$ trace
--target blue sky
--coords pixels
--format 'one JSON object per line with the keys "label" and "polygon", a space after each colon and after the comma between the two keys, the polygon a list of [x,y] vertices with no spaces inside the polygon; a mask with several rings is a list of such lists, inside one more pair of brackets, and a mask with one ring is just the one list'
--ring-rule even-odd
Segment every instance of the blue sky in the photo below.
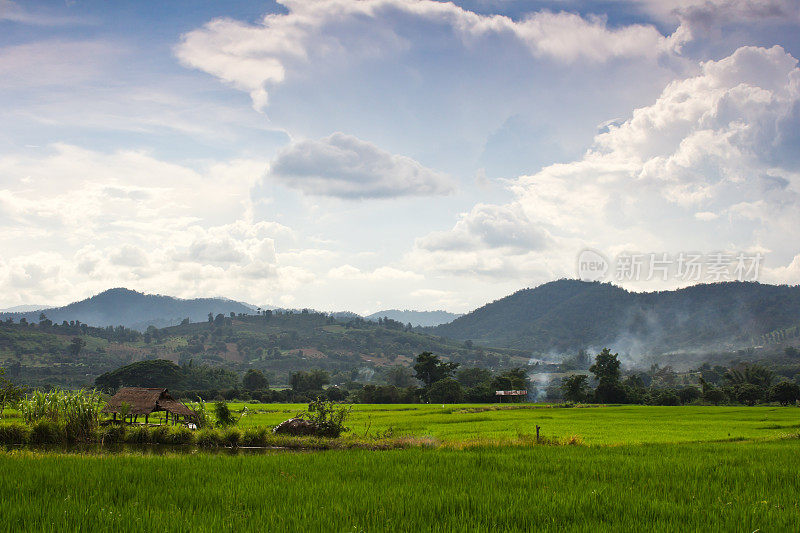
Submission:
{"label": "blue sky", "polygon": [[[391,307],[466,311],[518,289],[575,274],[578,254],[589,247],[612,259],[622,253],[748,253],[765,257],[758,278],[771,284],[800,282],[798,199],[800,152],[800,6],[791,0],[472,1],[338,0],[267,2],[0,2],[0,308],[27,303],[62,304],[116,286],[184,297],[220,295],[255,303],[370,312]],[[687,282],[674,278],[625,282],[634,290],[668,289]]]}

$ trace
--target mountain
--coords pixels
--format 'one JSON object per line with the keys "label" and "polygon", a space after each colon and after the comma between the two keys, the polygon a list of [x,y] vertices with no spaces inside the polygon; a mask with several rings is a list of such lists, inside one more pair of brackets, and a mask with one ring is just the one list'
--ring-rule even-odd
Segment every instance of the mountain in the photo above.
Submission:
{"label": "mountain", "polygon": [[0,309],[0,313],[19,313],[30,312],[39,310],[44,309],[50,306],[46,305],[26,304],[28,305],[19,305],[3,309]]}
{"label": "mountain", "polygon": [[374,313],[365,317],[367,320],[376,321],[380,318],[387,318],[406,324],[410,323],[415,327],[420,326],[424,327],[429,326],[435,326],[450,322],[462,315],[439,310],[435,311],[425,311],[403,310],[391,309]]}
{"label": "mountain", "polygon": [[115,288],[103,292],[90,298],[61,307],[24,312],[0,312],[0,320],[4,321],[10,318],[17,322],[23,317],[29,322],[38,322],[41,313],[55,323],[77,320],[92,326],[102,327],[123,325],[128,328],[144,331],[148,326],[164,327],[177,324],[188,317],[193,322],[206,321],[209,313],[216,315],[220,313],[227,315],[231,312],[248,314],[253,312],[253,308],[246,304],[221,298],[180,299],[161,295],[150,295],[123,288]]}
{"label": "mountain", "polygon": [[530,354],[508,349],[495,349],[424,334],[392,321],[380,324],[358,317],[342,321],[323,313],[274,311],[263,315],[235,315],[220,312],[210,323],[205,315],[201,320],[153,330],[143,333],[122,327],[96,328],[85,324],[50,322],[0,322],[0,365],[14,381],[31,386],[91,386],[97,376],[125,365],[144,360],[166,359],[190,368],[223,378],[231,372],[240,376],[250,369],[259,369],[269,376],[272,384],[288,384],[291,373],[300,370],[322,369],[330,372],[335,383],[345,383],[356,379],[367,380],[391,370],[394,365],[411,366],[415,356],[424,351],[434,352],[466,367],[479,366],[498,371],[528,364]]}
{"label": "mountain", "polygon": [[612,284],[564,279],[521,291],[488,304],[447,324],[427,329],[431,333],[460,340],[471,340],[487,345],[508,347],[542,353],[562,353],[607,346],[617,351],[634,355],[695,350],[726,350],[752,346],[759,337],[774,331],[795,326],[800,320],[800,286],[769,285],[752,282],[733,282],[696,285],[679,290],[644,293],[629,292]]}

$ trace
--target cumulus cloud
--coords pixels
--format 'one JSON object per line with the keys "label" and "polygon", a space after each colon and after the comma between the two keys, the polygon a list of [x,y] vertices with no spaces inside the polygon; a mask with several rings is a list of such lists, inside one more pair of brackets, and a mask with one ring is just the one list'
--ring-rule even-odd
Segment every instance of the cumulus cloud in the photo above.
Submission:
{"label": "cumulus cloud", "polygon": [[219,295],[249,299],[289,290],[301,283],[311,284],[308,270],[280,257],[277,243],[293,244],[295,234],[289,227],[274,221],[253,219],[249,205],[251,188],[263,172],[264,162],[247,160],[207,163],[195,168],[161,160],[143,152],[129,151],[103,153],[59,143],[33,155],[0,155],[0,290],[12,301],[29,300],[65,303],[114,286],[123,285],[142,290],[186,296]]}
{"label": "cumulus cloud", "polygon": [[[562,275],[573,275],[575,255],[586,245],[612,253],[627,249],[645,252],[697,250],[714,251],[723,243],[726,249],[745,250],[756,248],[769,250],[773,266],[794,259],[800,239],[800,165],[796,132],[800,126],[800,72],[797,60],[780,48],[743,47],[725,59],[703,63],[699,75],[671,82],[652,105],[635,110],[629,120],[610,126],[579,161],[548,166],[535,174],[518,178],[510,187],[516,198],[510,203],[492,209],[521,215],[503,218],[503,235],[526,235],[526,231],[545,231],[553,237],[553,247],[542,253],[525,253],[514,259],[505,250],[509,243],[485,238],[487,233],[478,222],[489,206],[480,204],[447,232],[431,234],[419,240],[411,257],[432,269],[448,268],[497,273],[525,272],[534,265],[546,265]],[[451,260],[447,260],[447,250],[455,250]]]}
{"label": "cumulus cloud", "polygon": [[301,190],[306,194],[355,199],[449,194],[455,188],[449,178],[442,174],[425,167],[411,158],[389,153],[370,143],[342,133],[335,133],[325,139],[298,141],[280,151],[270,165],[269,176],[288,186]]}
{"label": "cumulus cloud", "polygon": [[422,280],[423,276],[414,272],[385,266],[377,268],[372,271],[365,271],[348,264],[330,269],[328,273],[328,277],[338,280],[354,280],[377,281],[416,280]]}
{"label": "cumulus cloud", "polygon": [[266,15],[260,24],[250,24],[225,18],[216,19],[197,29],[184,34],[174,52],[183,64],[209,73],[237,88],[249,93],[257,110],[266,107],[270,88],[303,69],[310,63],[344,55],[353,58],[370,58],[394,51],[409,49],[420,32],[413,30],[413,24],[433,25],[432,32],[449,34],[450,38],[464,46],[479,46],[483,39],[509,38],[534,56],[568,63],[577,61],[604,62],[614,58],[639,57],[655,58],[678,51],[683,41],[682,33],[665,37],[652,25],[635,24],[611,28],[603,17],[592,16],[585,18],[575,13],[539,11],[517,21],[502,15],[481,15],[453,4],[428,0],[410,2],[403,0],[282,0],[288,13]]}

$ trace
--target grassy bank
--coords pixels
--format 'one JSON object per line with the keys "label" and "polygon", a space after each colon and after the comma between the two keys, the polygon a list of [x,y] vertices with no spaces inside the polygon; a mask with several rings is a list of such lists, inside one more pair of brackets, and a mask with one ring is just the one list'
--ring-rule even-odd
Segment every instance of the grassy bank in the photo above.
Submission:
{"label": "grassy bank", "polygon": [[0,454],[0,497],[4,501],[2,522],[5,530],[68,531],[95,529],[125,531],[148,529],[179,531],[250,530],[360,531],[413,530],[438,531],[511,530],[590,531],[685,531],[689,530],[730,531],[794,531],[800,517],[797,495],[800,491],[798,440],[759,442],[587,447],[476,448],[463,450],[417,448],[379,452],[347,450],[318,453],[278,453],[260,456],[98,456],[62,455],[24,451]]}

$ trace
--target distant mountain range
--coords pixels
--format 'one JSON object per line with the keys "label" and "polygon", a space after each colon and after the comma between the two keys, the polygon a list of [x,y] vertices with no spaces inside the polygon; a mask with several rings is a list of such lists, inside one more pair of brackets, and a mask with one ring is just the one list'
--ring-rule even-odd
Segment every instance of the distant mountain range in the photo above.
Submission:
{"label": "distant mountain range", "polygon": [[640,354],[693,350],[728,350],[751,345],[757,337],[776,330],[793,327],[800,323],[800,287],[735,282],[697,285],[678,290],[647,293],[634,293],[610,284],[572,280],[559,280],[531,289],[525,289],[486,305],[449,323],[425,330],[432,334],[499,347],[507,347],[542,353],[565,353],[608,346],[621,352]]}
{"label": "distant mountain range", "polygon": [[[13,319],[16,323],[23,317],[29,322],[38,322],[40,314],[44,313],[48,319],[57,323],[76,320],[89,325],[99,327],[122,325],[129,328],[143,331],[150,325],[160,328],[179,324],[188,317],[191,322],[205,321],[209,312],[215,315],[221,313],[227,315],[231,313],[255,314],[258,307],[247,303],[221,298],[180,299],[168,296],[146,294],[123,288],[114,288],[87,299],[61,307],[49,307],[41,305],[21,305],[0,311],[0,320]],[[376,322],[381,318],[387,317],[412,326],[434,326],[451,321],[461,315],[440,311],[386,310],[365,317],[346,311],[331,313],[337,320],[346,321],[357,317]],[[301,311],[266,306],[262,308],[280,311]]]}
{"label": "distant mountain range", "polygon": [[115,288],[103,292],[90,298],[61,307],[23,312],[8,312],[0,313],[0,319],[5,320],[11,318],[15,321],[25,318],[29,322],[38,322],[41,313],[55,323],[78,320],[89,325],[101,327],[122,325],[129,328],[142,331],[151,325],[159,328],[178,324],[187,317],[193,322],[206,321],[208,314],[253,313],[254,308],[247,304],[221,298],[180,299],[168,296],[145,294],[123,288]]}
{"label": "distant mountain range", "polygon": [[462,315],[440,310],[434,311],[420,311],[391,309],[374,313],[363,318],[372,321],[376,321],[380,318],[388,318],[406,324],[410,323],[414,327],[422,326],[423,327],[435,326],[451,322]]}
{"label": "distant mountain range", "polygon": [[[362,318],[375,322],[384,317],[417,327],[429,334],[501,348],[510,348],[536,354],[569,354],[581,349],[598,349],[605,346],[634,355],[667,353],[671,351],[716,350],[728,351],[758,344],[760,336],[800,325],[800,287],[735,282],[697,285],[680,290],[645,293],[635,293],[607,283],[559,280],[535,288],[522,290],[461,316],[442,311],[385,310]],[[118,287],[67,306],[33,311],[0,313],[0,320],[38,322],[40,313],[55,323],[77,320],[98,327],[123,325],[143,332],[150,325],[160,328],[180,324],[186,317],[192,322],[205,322],[209,314],[255,314],[255,307],[246,303],[220,298],[179,299],[167,296],[145,294]],[[330,315],[342,322],[358,318],[357,314],[344,311]]]}

